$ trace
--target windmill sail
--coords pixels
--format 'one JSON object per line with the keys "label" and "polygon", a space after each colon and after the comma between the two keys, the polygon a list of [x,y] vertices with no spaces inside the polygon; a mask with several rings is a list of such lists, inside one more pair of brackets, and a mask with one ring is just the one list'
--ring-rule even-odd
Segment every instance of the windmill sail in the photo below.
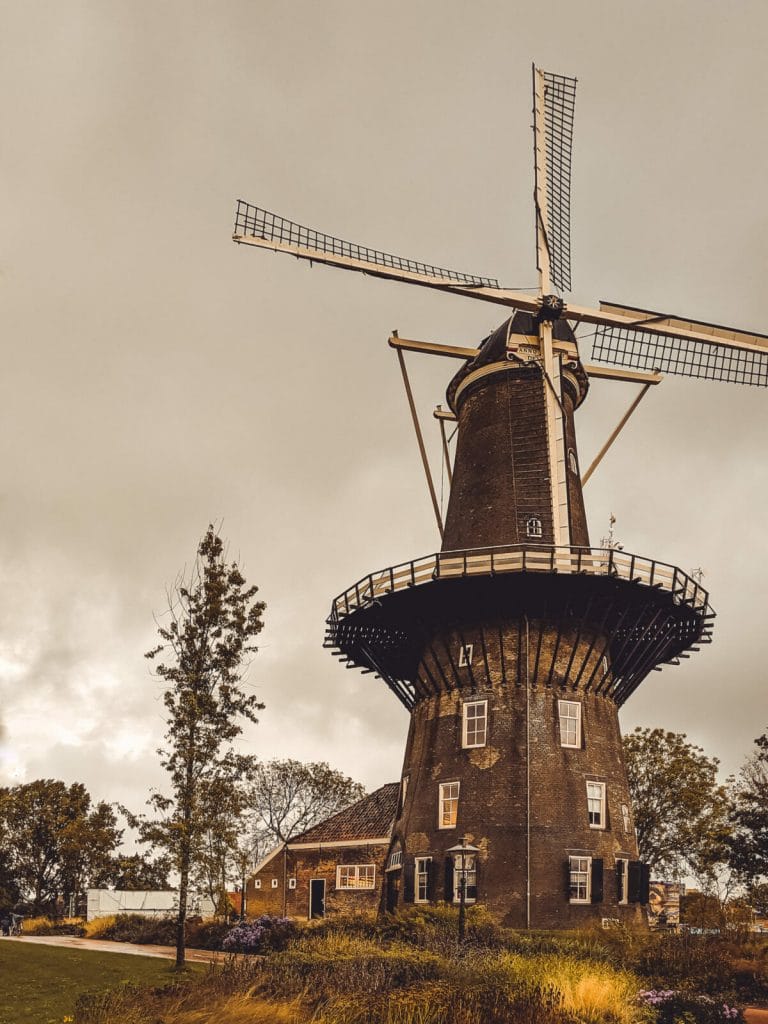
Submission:
{"label": "windmill sail", "polygon": [[444,286],[501,289],[496,279],[467,274],[398,256],[355,243],[349,242],[302,225],[238,199],[233,240],[254,244],[289,253],[306,260],[325,263],[379,276],[439,287]]}
{"label": "windmill sail", "polygon": [[[552,283],[561,290],[571,290],[570,219],[570,192],[576,79],[534,69],[534,75],[540,74],[543,80],[543,96],[539,101],[536,96],[536,78],[534,77],[534,103],[536,159],[535,164],[536,173],[537,237],[547,248],[549,259],[549,275]],[[544,132],[545,147],[539,146],[538,132]],[[541,245],[539,244],[539,265],[541,262]]]}
{"label": "windmill sail", "polygon": [[[643,370],[661,371],[682,376],[764,387],[768,387],[768,336],[746,332],[710,324],[609,303],[601,302],[600,309],[604,312],[632,318],[632,322],[625,325],[597,323],[591,358],[598,361]],[[687,338],[681,335],[686,332],[696,333],[699,338]],[[671,333],[663,333],[666,326]]]}

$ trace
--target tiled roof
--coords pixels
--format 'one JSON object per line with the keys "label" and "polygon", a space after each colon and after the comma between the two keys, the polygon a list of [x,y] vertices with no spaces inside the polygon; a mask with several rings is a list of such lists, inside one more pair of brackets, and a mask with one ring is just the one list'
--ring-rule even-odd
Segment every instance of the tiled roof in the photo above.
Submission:
{"label": "tiled roof", "polygon": [[388,837],[396,814],[399,790],[399,783],[395,782],[383,786],[368,796],[291,839],[288,845],[310,843],[329,843],[359,839],[370,839]]}

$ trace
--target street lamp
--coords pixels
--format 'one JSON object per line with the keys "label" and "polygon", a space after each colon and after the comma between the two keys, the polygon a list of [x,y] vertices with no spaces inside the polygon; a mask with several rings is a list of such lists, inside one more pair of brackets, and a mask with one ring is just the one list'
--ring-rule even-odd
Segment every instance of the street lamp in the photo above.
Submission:
{"label": "street lamp", "polygon": [[473,868],[476,856],[479,852],[479,848],[468,843],[467,838],[463,836],[457,845],[447,850],[447,855],[453,858],[454,878],[458,873],[459,896],[458,943],[464,942],[465,932],[466,894],[468,872]]}

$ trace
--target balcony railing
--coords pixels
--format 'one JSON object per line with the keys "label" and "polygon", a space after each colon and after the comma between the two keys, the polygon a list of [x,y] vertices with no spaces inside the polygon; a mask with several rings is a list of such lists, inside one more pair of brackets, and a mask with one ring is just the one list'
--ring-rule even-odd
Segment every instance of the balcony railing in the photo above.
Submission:
{"label": "balcony railing", "polygon": [[338,596],[333,603],[331,619],[339,620],[357,610],[365,608],[388,594],[435,581],[506,574],[541,573],[610,577],[670,593],[677,604],[684,604],[705,615],[709,609],[707,591],[690,576],[675,566],[645,558],[617,549],[603,549],[540,545],[533,547],[511,545],[437,553],[371,573]]}

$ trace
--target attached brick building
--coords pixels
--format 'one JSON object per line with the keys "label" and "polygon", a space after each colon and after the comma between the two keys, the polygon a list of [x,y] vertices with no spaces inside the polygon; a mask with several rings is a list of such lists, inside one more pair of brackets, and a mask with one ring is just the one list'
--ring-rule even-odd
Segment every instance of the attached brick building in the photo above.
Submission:
{"label": "attached brick building", "polygon": [[358,802],[276,848],[261,861],[246,886],[247,912],[249,916],[268,913],[300,918],[313,918],[340,911],[378,910],[381,901],[382,881],[398,803],[399,783],[389,783]]}

